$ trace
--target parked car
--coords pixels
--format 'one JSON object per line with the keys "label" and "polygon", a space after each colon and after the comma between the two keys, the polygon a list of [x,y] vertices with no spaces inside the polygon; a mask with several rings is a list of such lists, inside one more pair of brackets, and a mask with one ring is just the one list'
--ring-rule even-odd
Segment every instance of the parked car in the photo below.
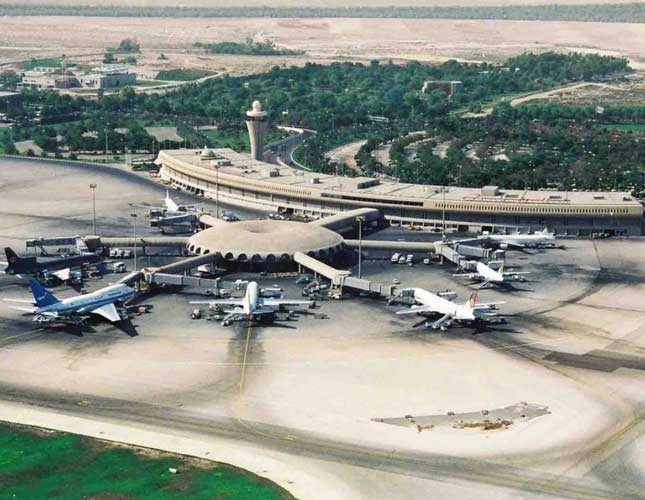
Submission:
{"label": "parked car", "polygon": [[233,222],[241,220],[233,213],[229,212],[225,212],[222,216],[222,220],[226,221],[227,222]]}

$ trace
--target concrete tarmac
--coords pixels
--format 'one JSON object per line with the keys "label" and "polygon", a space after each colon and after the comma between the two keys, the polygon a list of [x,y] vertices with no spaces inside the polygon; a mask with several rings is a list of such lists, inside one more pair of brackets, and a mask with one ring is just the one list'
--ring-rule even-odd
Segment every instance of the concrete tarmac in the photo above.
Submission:
{"label": "concrete tarmac", "polygon": [[[94,321],[87,329],[40,328],[27,317],[0,304],[0,418],[63,429],[231,462],[273,479],[300,498],[644,498],[645,443],[643,422],[645,369],[645,262],[642,258],[645,241],[612,239],[599,241],[565,240],[565,250],[534,251],[532,255],[508,252],[508,265],[530,271],[529,280],[510,292],[483,290],[481,301],[506,301],[500,309],[509,314],[508,325],[493,326],[478,334],[466,328],[435,331],[413,326],[418,319],[394,315],[399,306],[363,297],[321,302],[320,308],[270,326],[236,324],[227,328],[214,321],[190,320],[191,300],[204,297],[199,289],[141,297],[141,303],[151,306],[151,313],[136,317],[128,329]],[[99,234],[128,235],[132,229],[129,202],[158,200],[166,188],[119,171],[0,159],[0,243],[22,250],[25,238],[86,233],[91,226],[90,182],[98,182]],[[506,428],[489,431],[443,427],[424,431],[379,423],[374,418],[473,412],[510,406],[525,401],[549,407],[549,413]],[[362,274],[371,279],[436,290],[455,290],[463,302],[474,288],[455,280],[450,263],[399,267],[375,252],[366,258]],[[292,277],[238,275],[229,278],[257,278],[263,286],[281,285],[290,299],[300,297],[300,287]],[[15,277],[0,277],[0,297],[30,297],[26,285]],[[437,236],[391,227],[370,237],[425,240]],[[109,275],[87,287],[103,286],[114,278]],[[75,292],[59,286],[55,292],[65,297]]]}

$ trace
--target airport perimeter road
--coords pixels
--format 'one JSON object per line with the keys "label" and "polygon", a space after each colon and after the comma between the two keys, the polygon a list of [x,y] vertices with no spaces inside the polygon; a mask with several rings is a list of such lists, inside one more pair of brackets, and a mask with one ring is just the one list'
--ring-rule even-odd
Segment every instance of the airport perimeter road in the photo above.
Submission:
{"label": "airport perimeter road", "polygon": [[[61,394],[48,394],[28,391],[17,394],[11,388],[0,386],[3,401],[19,402],[33,408],[52,410],[58,415],[52,422],[64,415],[91,419],[98,430],[113,424],[133,429],[129,440],[134,444],[147,445],[137,439],[138,430],[159,435],[160,448],[173,437],[191,438],[202,443],[202,449],[211,449],[211,445],[226,447],[233,443],[250,447],[250,452],[284,461],[285,476],[289,477],[289,469],[293,466],[295,476],[304,461],[305,469],[312,466],[306,462],[324,461],[323,470],[330,469],[340,471],[341,480],[351,483],[351,478],[342,478],[346,474],[352,474],[353,467],[364,468],[373,480],[383,482],[377,487],[385,494],[377,498],[396,498],[397,492],[387,487],[387,482],[396,475],[415,481],[423,480],[426,494],[436,488],[453,491],[452,498],[457,498],[460,491],[468,497],[476,491],[480,492],[479,498],[517,498],[526,494],[542,497],[577,499],[616,499],[616,490],[585,479],[571,478],[483,461],[444,455],[399,451],[338,441],[291,429],[232,418],[212,419],[178,409],[133,404],[126,401],[104,400],[82,400]],[[361,493],[362,486],[354,485],[355,498],[376,498],[365,494],[375,485],[366,485]],[[313,491],[301,498],[323,498],[327,496]],[[425,498],[420,490],[413,498]],[[330,492],[330,498],[343,497],[336,493]],[[98,437],[111,439],[98,431]],[[298,491],[305,491],[304,485],[298,485]],[[393,480],[394,485],[401,481],[400,477]],[[342,473],[344,465],[350,468]]]}
{"label": "airport perimeter road", "polygon": [[[402,306],[364,297],[322,301],[319,308],[277,321],[274,326],[236,324],[225,328],[216,321],[190,320],[191,300],[204,300],[203,289],[140,296],[138,304],[148,306],[150,313],[134,317],[128,329],[97,321],[83,329],[40,328],[19,312],[5,308],[4,298],[29,298],[27,287],[16,277],[0,276],[0,419],[45,426],[228,462],[270,478],[302,499],[421,499],[434,498],[499,500],[549,498],[582,499],[645,498],[645,300],[644,239],[571,240],[561,249],[508,254],[508,267],[531,272],[527,283],[518,283],[516,291],[481,290],[480,301],[504,301],[499,310],[509,315],[508,324],[491,327],[476,335],[464,327],[442,332],[415,326],[419,319],[394,314]],[[84,234],[91,228],[90,182],[98,182],[101,193],[97,200],[100,234],[129,235],[132,230],[129,201],[154,201],[163,195],[163,187],[125,173],[38,163],[0,161],[0,243],[23,249],[24,240],[34,236]],[[450,264],[394,265],[379,252],[366,254],[362,272],[367,279],[436,291],[453,290],[463,302],[475,289],[455,280]],[[546,406],[549,412],[530,420],[517,415],[506,428],[485,430],[448,425],[428,429],[387,424],[381,419],[458,414],[500,409],[523,402]],[[238,273],[225,279],[256,279],[261,286],[282,286],[288,299],[303,296],[293,276],[261,276]],[[372,238],[430,240],[437,235],[390,228]],[[91,290],[111,282],[114,275],[86,283]],[[55,292],[64,298],[76,292],[59,286]]]}

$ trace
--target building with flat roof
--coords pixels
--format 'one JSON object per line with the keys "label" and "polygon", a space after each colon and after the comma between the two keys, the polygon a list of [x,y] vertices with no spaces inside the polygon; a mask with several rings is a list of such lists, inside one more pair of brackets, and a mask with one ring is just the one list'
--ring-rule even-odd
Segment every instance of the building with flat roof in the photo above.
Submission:
{"label": "building with flat roof", "polygon": [[156,162],[160,167],[161,180],[169,184],[211,198],[217,198],[230,204],[272,211],[282,211],[322,217],[358,208],[378,208],[391,223],[441,228],[445,223],[447,230],[468,231],[530,231],[549,227],[561,235],[589,236],[597,231],[620,235],[642,235],[643,206],[627,192],[582,192],[507,190],[491,186],[480,188],[450,187],[411,184],[378,178],[364,177],[351,178],[305,171],[283,165],[279,166],[254,159],[249,155],[238,153],[230,149],[215,149],[205,156],[201,150],[161,150]]}
{"label": "building with flat roof", "polygon": [[43,90],[67,89],[79,86],[79,81],[74,75],[63,72],[63,70],[51,68],[35,68],[35,70],[26,72],[22,75],[21,82],[21,87],[26,87],[35,88]]}
{"label": "building with flat roof", "polygon": [[428,80],[424,82],[422,89],[422,93],[428,93],[434,90],[438,89],[443,91],[450,96],[454,95],[454,94],[463,92],[463,82],[458,81],[432,80]]}
{"label": "building with flat roof", "polygon": [[136,74],[130,71],[125,67],[118,65],[105,65],[88,74],[81,75],[79,78],[82,87],[93,89],[103,89],[116,88],[136,84]]}

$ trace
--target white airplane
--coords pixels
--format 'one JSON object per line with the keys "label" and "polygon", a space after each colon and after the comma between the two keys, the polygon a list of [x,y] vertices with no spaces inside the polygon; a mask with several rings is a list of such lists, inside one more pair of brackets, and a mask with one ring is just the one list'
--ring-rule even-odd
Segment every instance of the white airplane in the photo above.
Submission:
{"label": "white airplane", "polygon": [[156,227],[162,227],[190,223],[195,223],[199,212],[197,205],[178,205],[171,197],[167,189],[163,207],[156,207],[146,204],[131,204],[131,206],[138,208],[143,208],[148,209],[148,216],[151,220],[151,226]]}
{"label": "white airplane", "polygon": [[427,321],[424,324],[428,327],[445,331],[454,321],[468,326],[473,325],[479,326],[486,321],[498,316],[496,312],[496,306],[505,303],[501,302],[480,304],[477,303],[478,296],[477,292],[472,293],[468,301],[462,304],[455,303],[441,296],[420,288],[412,289],[415,304],[408,309],[397,311],[397,315],[404,315],[415,314],[432,316],[433,315],[441,316],[433,322]]}
{"label": "white airplane", "polygon": [[213,299],[205,301],[191,301],[190,304],[205,304],[211,306],[221,306],[227,313],[222,322],[222,326],[229,326],[234,320],[247,318],[252,319],[256,317],[262,318],[267,317],[272,318],[275,312],[282,307],[289,306],[312,306],[314,301],[296,300],[291,300],[280,298],[267,298],[261,297],[259,288],[257,282],[250,282],[247,286],[244,297],[237,299],[233,298],[225,299]]}
{"label": "white airplane", "polygon": [[525,280],[524,276],[531,273],[529,272],[505,272],[503,262],[497,270],[482,262],[476,262],[476,272],[472,273],[465,273],[455,274],[456,277],[464,278],[481,282],[479,288],[485,288],[491,285],[502,287],[508,287],[511,282],[515,281],[524,282]]}
{"label": "white airplane", "polygon": [[32,307],[25,307],[9,306],[10,308],[20,310],[34,315],[34,321],[41,323],[57,321],[78,321],[90,314],[96,314],[114,323],[122,320],[116,308],[115,303],[123,304],[135,297],[136,291],[124,284],[115,284],[93,292],[60,300],[50,292],[37,280],[32,278],[29,282],[35,300],[3,299],[8,302],[30,304]]}
{"label": "white airplane", "polygon": [[485,243],[492,244],[502,249],[515,249],[522,250],[528,248],[538,248],[555,247],[555,232],[549,232],[546,227],[544,230],[536,232],[532,234],[522,234],[518,232],[509,235],[495,234],[489,234],[483,235],[481,239]]}

